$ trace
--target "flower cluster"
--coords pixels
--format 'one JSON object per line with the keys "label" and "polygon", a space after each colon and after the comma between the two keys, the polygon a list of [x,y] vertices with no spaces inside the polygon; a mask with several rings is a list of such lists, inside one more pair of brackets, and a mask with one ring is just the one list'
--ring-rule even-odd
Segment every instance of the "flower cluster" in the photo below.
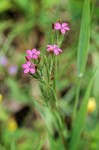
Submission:
{"label": "flower cluster", "polygon": [[34,60],[39,58],[40,52],[41,51],[37,51],[35,47],[34,49],[30,50],[26,50],[27,55],[26,58],[27,62],[26,63],[22,65],[23,70],[24,68],[24,73],[27,74],[28,73],[35,74],[36,70],[35,66],[37,65],[33,63],[31,63],[31,60]]}
{"label": "flower cluster", "polygon": [[24,72],[25,74],[30,73],[34,74],[35,72],[35,64],[31,64],[30,60],[29,62],[28,60],[26,63],[22,65],[22,67],[24,70]]}
{"label": "flower cluster", "polygon": [[[36,73],[37,68],[37,64],[35,64],[36,61],[34,60],[39,59],[40,51],[39,51],[35,48],[31,50],[26,50],[27,56],[25,57],[27,62],[26,63],[22,65],[23,70],[24,68],[24,73],[27,74],[27,73],[34,74]],[[67,33],[65,32],[71,29],[69,28],[67,23],[63,23],[57,22],[53,24],[53,28],[54,30],[58,30],[61,31],[62,35],[63,34]],[[53,45],[49,45],[51,44],[47,45],[47,52],[48,52],[53,55],[58,55],[63,51],[58,47],[59,46],[55,44]],[[32,61],[31,60],[33,60],[33,64]]]}
{"label": "flower cluster", "polygon": [[60,52],[61,54],[62,50],[56,45],[47,45],[47,50],[48,52],[52,52],[56,55],[59,55]]}
{"label": "flower cluster", "polygon": [[36,59],[39,57],[40,51],[37,51],[35,47],[34,49],[30,50],[28,50],[26,51],[27,55],[27,57],[30,61],[31,58]]}
{"label": "flower cluster", "polygon": [[56,30],[60,30],[62,34],[63,34],[67,33],[65,32],[71,29],[69,28],[67,23],[62,23],[56,22],[54,25],[54,29]]}

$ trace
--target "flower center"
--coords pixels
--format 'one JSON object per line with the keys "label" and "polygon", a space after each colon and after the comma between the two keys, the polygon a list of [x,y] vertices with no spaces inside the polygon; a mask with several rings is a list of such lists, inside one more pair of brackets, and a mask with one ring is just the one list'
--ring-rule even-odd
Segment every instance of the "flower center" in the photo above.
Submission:
{"label": "flower center", "polygon": [[32,56],[35,54],[33,51]]}

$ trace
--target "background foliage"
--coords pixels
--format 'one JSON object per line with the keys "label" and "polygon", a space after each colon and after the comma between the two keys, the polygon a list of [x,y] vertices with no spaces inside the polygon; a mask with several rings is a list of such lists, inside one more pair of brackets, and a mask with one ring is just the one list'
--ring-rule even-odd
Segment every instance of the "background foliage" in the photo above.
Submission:
{"label": "background foliage", "polygon": [[[34,150],[45,149],[55,150],[59,149],[64,150],[64,148],[59,137],[59,133],[57,131],[57,126],[51,113],[47,108],[37,103],[38,97],[40,93],[38,83],[28,75],[24,75],[21,66],[24,62],[25,50],[35,47],[40,50],[44,53],[46,49],[46,44],[51,40],[50,36],[52,33],[51,26],[52,22],[55,22],[60,19],[64,22],[68,22],[71,29],[64,40],[61,49],[63,49],[63,53],[58,58],[57,93],[62,111],[64,115],[65,120],[65,124],[67,128],[66,133],[66,138],[68,139],[68,143],[72,143],[71,146],[71,150],[75,147],[75,136],[81,136],[81,139],[78,144],[78,150],[99,150],[99,137],[98,133],[99,127],[99,84],[99,68],[94,76],[94,82],[91,89],[90,83],[91,83],[90,78],[92,74],[92,69],[98,67],[99,63],[99,0],[91,0],[90,3],[91,13],[89,18],[89,8],[88,4],[84,10],[82,22],[81,21],[82,14],[83,8],[83,0],[78,1],[76,0],[63,0],[59,1],[55,0],[0,0],[0,95],[0,150]],[[76,120],[75,129],[77,130],[71,133],[71,125],[73,121],[71,117],[75,99],[76,93],[76,88],[78,80],[78,74],[77,69],[80,73],[84,72],[84,74],[80,88],[79,99],[79,108],[81,104],[85,106],[85,103],[80,103],[83,101],[87,103],[90,98],[88,98],[90,92],[90,97],[94,97],[97,106],[94,112],[90,113],[86,112],[86,120],[82,118],[82,112],[85,110],[79,109],[79,113],[81,117]],[[78,51],[82,52],[82,49],[84,49],[84,54],[78,52]],[[90,41],[89,48],[88,47],[88,42],[85,41]],[[84,132],[81,133],[82,128],[84,128]],[[86,68],[85,65],[85,56],[86,58]],[[73,135],[71,141],[70,140],[72,133]],[[86,34],[83,34],[85,30],[86,30]],[[90,29],[90,39],[89,36],[89,31]],[[89,28],[89,21],[91,23]],[[79,47],[77,46],[79,41]],[[85,123],[83,127],[83,122]]]}

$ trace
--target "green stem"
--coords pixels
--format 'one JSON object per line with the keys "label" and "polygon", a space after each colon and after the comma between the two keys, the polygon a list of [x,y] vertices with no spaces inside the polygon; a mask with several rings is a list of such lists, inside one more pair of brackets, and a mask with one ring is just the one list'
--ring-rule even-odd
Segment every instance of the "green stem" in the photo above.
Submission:
{"label": "green stem", "polygon": [[79,98],[80,90],[81,82],[81,78],[78,78],[78,80],[76,92],[76,97],[74,105],[73,114],[73,123],[76,117],[77,109]]}
{"label": "green stem", "polygon": [[[58,108],[56,104],[56,107],[48,107],[51,109],[51,113],[52,112],[55,119],[57,123],[58,130],[63,143],[65,148],[65,150],[67,150],[67,143],[63,133],[64,129],[65,131],[65,126],[63,118],[60,112],[59,107]],[[41,82],[42,82],[49,87],[53,94],[55,101],[58,101],[54,90],[45,80],[41,80]]]}
{"label": "green stem", "polygon": [[55,56],[55,73],[54,74],[55,78],[54,81],[55,79],[55,84],[54,89],[56,94],[57,81],[57,56]]}
{"label": "green stem", "polygon": [[91,15],[91,20],[92,18],[94,9],[96,0],[92,0],[94,1],[92,2],[93,4],[92,3]]}
{"label": "green stem", "polygon": [[43,83],[47,86],[48,86],[48,87],[51,91],[53,94],[55,101],[58,101],[55,93],[52,87],[44,80],[38,80]]}
{"label": "green stem", "polygon": [[[53,82],[53,89],[54,89],[55,94],[58,95],[56,94],[57,93],[57,88],[56,87],[57,87],[57,56],[56,55],[54,60],[54,82]],[[60,105],[58,104],[58,100],[56,101],[57,108]],[[56,98],[56,99],[58,99]]]}
{"label": "green stem", "polygon": [[[55,110],[55,107],[53,111],[53,109],[51,110],[56,121],[57,122],[59,134],[62,140],[62,142],[64,145],[65,150],[69,149],[68,148],[68,145],[63,133],[63,132],[65,128],[63,120],[61,115],[59,111],[58,109],[57,111],[57,107]],[[59,116],[61,121],[61,125],[58,117],[56,114],[57,112]],[[56,113],[55,114],[55,112],[56,112]]]}
{"label": "green stem", "polygon": [[2,122],[0,120],[0,145],[2,145]]}
{"label": "green stem", "polygon": [[54,57],[54,74],[53,87],[53,88],[55,92],[56,85],[55,72],[55,55]]}
{"label": "green stem", "polygon": [[12,135],[11,146],[11,150],[16,150],[16,147],[14,134],[13,132],[12,134],[11,137]]}

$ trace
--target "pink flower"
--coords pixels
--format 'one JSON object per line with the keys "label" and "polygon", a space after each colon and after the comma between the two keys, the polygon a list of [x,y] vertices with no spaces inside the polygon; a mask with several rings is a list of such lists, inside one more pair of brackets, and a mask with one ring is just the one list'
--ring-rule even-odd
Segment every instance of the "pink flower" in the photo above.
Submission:
{"label": "pink flower", "polygon": [[63,34],[67,33],[65,32],[71,29],[69,28],[67,23],[58,23],[58,22],[54,24],[54,29],[57,30],[61,30],[61,33]]}
{"label": "pink flower", "polygon": [[34,58],[32,59],[37,59],[39,54],[40,54],[40,51],[37,51],[36,48],[35,48],[31,50],[27,50],[26,53],[28,54],[27,57],[29,59]]}
{"label": "pink flower", "polygon": [[48,52],[52,52],[56,55],[59,55],[60,52],[61,54],[62,50],[56,45],[47,45],[47,50]]}
{"label": "pink flower", "polygon": [[22,65],[22,67],[24,70],[24,72],[25,74],[30,73],[34,74],[35,72],[35,64],[31,64],[30,60],[29,62],[28,60],[26,63]]}

